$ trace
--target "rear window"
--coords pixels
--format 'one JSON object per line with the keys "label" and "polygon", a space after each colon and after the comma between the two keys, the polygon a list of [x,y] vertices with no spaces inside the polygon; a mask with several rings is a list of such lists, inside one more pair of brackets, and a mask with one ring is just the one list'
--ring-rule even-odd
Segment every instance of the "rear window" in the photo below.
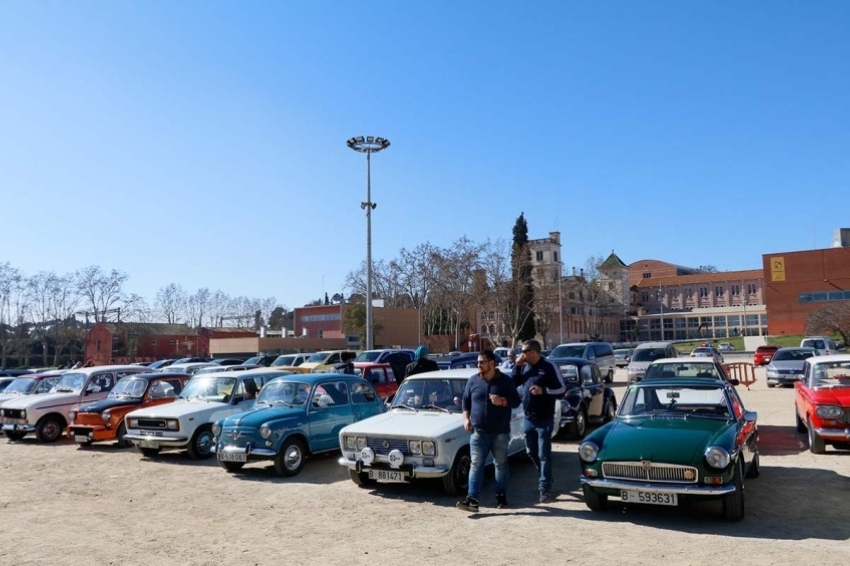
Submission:
{"label": "rear window", "polygon": [[756,351],[764,353],[765,352],[774,352],[779,349],[778,348],[777,346],[759,346]]}
{"label": "rear window", "polygon": [[807,347],[815,348],[820,350],[827,349],[825,342],[823,340],[815,339],[807,339],[803,341],[802,346]]}
{"label": "rear window", "polygon": [[635,351],[632,361],[640,362],[643,361],[652,361],[666,357],[666,348],[643,348]]}

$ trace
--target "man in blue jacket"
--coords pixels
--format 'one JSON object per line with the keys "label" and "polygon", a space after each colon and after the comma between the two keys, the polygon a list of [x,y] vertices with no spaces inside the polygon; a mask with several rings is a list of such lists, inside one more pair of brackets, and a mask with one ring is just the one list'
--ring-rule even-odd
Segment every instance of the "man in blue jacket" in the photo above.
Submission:
{"label": "man in blue jacket", "polygon": [[551,502],[552,498],[550,493],[553,482],[551,455],[551,440],[554,424],[554,415],[557,399],[566,392],[566,387],[554,365],[541,356],[541,344],[535,340],[529,340],[524,343],[513,372],[513,381],[516,386],[524,388],[522,399],[525,419],[523,428],[527,453],[539,473],[538,487],[540,504]]}
{"label": "man in blue jacket", "polygon": [[508,506],[506,495],[508,476],[508,450],[512,409],[518,407],[521,401],[518,392],[510,377],[498,370],[493,350],[482,350],[478,356],[477,362],[479,373],[468,379],[462,399],[464,429],[471,432],[470,445],[471,466],[469,474],[468,495],[456,505],[460,509],[476,513],[479,509],[480,486],[483,478],[483,471],[488,455],[492,453],[495,465],[496,507],[502,510]]}

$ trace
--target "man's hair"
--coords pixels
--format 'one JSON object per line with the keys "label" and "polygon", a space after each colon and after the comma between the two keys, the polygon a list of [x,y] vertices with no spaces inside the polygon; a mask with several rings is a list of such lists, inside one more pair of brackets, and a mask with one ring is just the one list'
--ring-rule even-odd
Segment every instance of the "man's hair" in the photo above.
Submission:
{"label": "man's hair", "polygon": [[486,349],[482,350],[478,353],[479,357],[484,357],[489,361],[496,361],[496,359],[494,351],[490,349]]}
{"label": "man's hair", "polygon": [[344,362],[355,359],[356,358],[356,354],[354,352],[350,351],[345,351],[340,354],[340,359]]}
{"label": "man's hair", "polygon": [[527,349],[532,349],[539,353],[542,349],[541,344],[536,339],[531,339],[524,342],[524,347]]}

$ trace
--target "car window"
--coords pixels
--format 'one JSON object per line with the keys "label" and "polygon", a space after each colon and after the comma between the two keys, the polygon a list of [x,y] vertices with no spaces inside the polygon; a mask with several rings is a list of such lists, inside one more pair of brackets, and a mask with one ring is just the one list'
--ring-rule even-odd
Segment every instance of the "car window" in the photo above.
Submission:
{"label": "car window", "polygon": [[342,381],[338,382],[327,382],[317,386],[313,397],[312,406],[315,408],[323,408],[327,407],[340,406],[348,404],[348,388],[345,382]]}
{"label": "car window", "polygon": [[589,364],[582,367],[580,371],[582,382],[589,385],[593,384],[598,383],[598,378],[594,371],[594,366]]}
{"label": "car window", "polygon": [[42,380],[35,392],[36,393],[44,393],[49,392],[59,379],[58,377],[54,378],[47,378]]}
{"label": "car window", "polygon": [[[114,382],[114,375],[111,373],[99,373],[93,375],[90,383],[100,388],[100,392],[111,390]],[[128,373],[124,375],[131,375]]]}
{"label": "car window", "polygon": [[166,381],[160,380],[156,380],[151,386],[149,393],[149,398],[156,399],[176,397],[177,392],[172,384]]}
{"label": "car window", "polygon": [[377,399],[377,395],[373,389],[365,384],[361,383],[354,383],[351,388],[351,401],[355,404],[372,403]]}
{"label": "car window", "polygon": [[665,357],[672,357],[668,352],[666,348],[643,348],[635,351],[632,361],[638,362],[653,361]]}
{"label": "car window", "polygon": [[327,364],[335,364],[340,362],[340,355],[337,353],[333,353],[328,359],[326,363]]}

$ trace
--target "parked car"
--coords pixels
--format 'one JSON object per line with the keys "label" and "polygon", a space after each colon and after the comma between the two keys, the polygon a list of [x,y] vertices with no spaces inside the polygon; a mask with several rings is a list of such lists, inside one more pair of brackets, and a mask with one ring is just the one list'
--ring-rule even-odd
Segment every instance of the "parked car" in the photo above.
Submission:
{"label": "parked car", "polygon": [[151,370],[160,370],[173,364],[173,363],[178,360],[174,359],[164,359],[153,362],[146,367]]}
{"label": "parked car", "polygon": [[628,383],[640,381],[651,363],[657,360],[665,358],[676,358],[680,356],[678,351],[672,342],[647,342],[637,346],[630,362],[627,368]]}
{"label": "parked car", "polygon": [[399,387],[400,381],[394,372],[392,366],[388,363],[353,362],[355,374],[361,377],[371,384],[381,398],[381,399],[386,400],[394,395]]}
{"label": "parked car", "polygon": [[164,371],[180,373],[185,373],[191,375],[195,374],[204,368],[215,368],[222,367],[217,364],[210,362],[198,362],[176,363],[167,366],[167,369],[159,371]]}
{"label": "parked car", "polygon": [[766,368],[766,381],[769,388],[775,387],[777,385],[792,384],[801,379],[802,379],[806,360],[814,356],[818,355],[818,351],[813,348],[805,347],[791,348],[781,348],[776,351],[771,361]]}
{"label": "parked car", "polygon": [[213,363],[223,366],[228,366],[241,365],[245,363],[245,360],[241,358],[221,358],[217,359],[213,358],[215,359],[209,360]]}
{"label": "parked car", "polygon": [[797,432],[807,432],[810,451],[815,454],[824,454],[827,443],[837,448],[850,449],[850,355],[841,354],[837,355],[809,357],[805,362],[803,379],[795,383],[795,408]]}
{"label": "parked car", "polygon": [[25,374],[14,379],[0,394],[0,407],[6,401],[24,396],[44,394],[49,392],[65,371],[63,370],[54,370],[54,371],[37,374]]}
{"label": "parked car", "polygon": [[625,503],[676,506],[688,500],[721,499],[723,519],[739,522],[745,515],[744,479],[759,476],[757,413],[746,411],[743,403],[732,385],[718,380],[696,379],[674,379],[669,380],[646,380],[628,387],[615,420],[591,433],[578,449],[583,474],[580,479],[586,505],[593,511],[605,510],[610,497],[617,497]]}
{"label": "parked car", "polygon": [[753,364],[756,366],[760,366],[769,364],[775,354],[779,349],[779,347],[774,345],[763,345],[757,347],[754,353]]}
{"label": "parked car", "polygon": [[259,355],[251,357],[241,363],[245,365],[257,365],[267,367],[271,365],[278,357],[276,354],[270,354],[266,355],[262,354],[257,354]]}
{"label": "parked car", "polygon": [[715,360],[710,358],[668,358],[653,361],[648,367],[642,380],[674,379],[691,378],[710,379],[728,382],[735,386],[739,385],[739,379],[729,378],[722,365]]}
{"label": "parked car", "polygon": [[1,393],[17,378],[10,376],[2,376],[4,377],[0,377],[0,393]]}
{"label": "parked car", "polygon": [[21,376],[36,373],[40,373],[35,369],[7,369],[5,370],[0,370],[0,376],[7,377],[17,377]]}
{"label": "parked car", "polygon": [[589,342],[587,343],[579,343],[563,344],[558,346],[553,349],[549,357],[556,358],[574,357],[583,358],[596,363],[603,375],[606,383],[612,383],[617,365],[616,358],[612,345],[606,342]]}
{"label": "parked car", "polygon": [[215,373],[207,376],[195,376],[186,385],[174,403],[135,410],[124,416],[127,433],[124,438],[136,445],[145,458],[155,457],[163,450],[186,449],[190,457],[197,460],[206,459],[212,455],[213,439],[212,424],[224,417],[252,409],[255,399],[246,397],[246,393],[258,391],[270,380],[281,375],[280,371],[253,370],[249,371]]}
{"label": "parked car", "polygon": [[734,347],[731,343],[727,342],[722,342],[718,345],[717,350],[721,352],[731,352],[736,351]]}
{"label": "parked car", "polygon": [[[407,378],[400,387],[388,412],[348,425],[339,432],[339,441],[342,453],[339,463],[348,468],[352,481],[361,487],[380,483],[405,483],[417,479],[437,478],[442,479],[444,490],[453,495],[466,494],[470,467],[469,434],[463,427],[461,400],[466,383],[476,370],[467,368],[422,373]],[[513,412],[508,453],[513,454],[524,451],[523,418],[522,407],[517,407]],[[560,422],[560,411],[553,413],[553,437]]]}
{"label": "parked car", "polygon": [[202,367],[193,373],[192,375],[204,375],[214,373],[218,373],[228,371],[243,371],[246,369],[244,366],[238,365],[223,366],[215,364],[206,367]]}
{"label": "parked car", "polygon": [[333,366],[341,362],[340,354],[349,350],[330,350],[328,351],[322,351],[311,354],[307,361],[299,366],[300,371],[312,373],[324,373],[333,369]]}
{"label": "parked car", "polygon": [[408,349],[377,349],[375,350],[369,350],[361,352],[355,358],[354,362],[388,363],[388,359],[393,353],[401,353],[408,363],[414,361],[414,350]]}
{"label": "parked car", "polygon": [[613,389],[605,385],[599,367],[594,363],[582,358],[548,358],[561,373],[567,390],[560,400],[561,413],[559,430],[573,440],[584,438],[589,423],[599,424],[612,421],[616,413],[617,403]]}
{"label": "parked car", "polygon": [[800,346],[803,347],[809,347],[818,350],[820,355],[829,355],[836,352],[837,346],[830,338],[823,336],[807,336],[802,339]]}
{"label": "parked car", "polygon": [[149,371],[144,366],[114,365],[82,368],[65,372],[56,383],[51,392],[43,395],[26,396],[4,402],[0,411],[2,418],[4,434],[11,440],[19,440],[34,432],[39,441],[47,443],[58,440],[68,425],[70,410],[78,409],[81,404],[105,398],[118,380],[124,377]]}
{"label": "parked car", "polygon": [[618,368],[627,366],[631,360],[634,350],[633,348],[623,348],[619,349],[614,349],[615,363]]}
{"label": "parked car", "polygon": [[195,356],[193,357],[186,357],[175,360],[172,365],[179,364],[210,362],[212,358],[201,356]]}
{"label": "parked car", "polygon": [[[469,352],[465,353],[460,353],[437,356],[430,357],[438,366],[441,370],[470,368],[471,369],[477,368],[478,352]],[[502,358],[495,355],[497,368],[503,362]]]}
{"label": "parked car", "polygon": [[359,376],[336,374],[293,374],[272,380],[262,390],[252,410],[216,421],[212,429],[216,439],[214,450],[220,465],[229,472],[238,471],[248,462],[273,460],[276,472],[284,476],[296,476],[302,469],[308,455],[339,449],[338,433],[342,426],[385,412],[385,407],[375,389]]}
{"label": "parked car", "polygon": [[133,446],[125,439],[126,429],[124,418],[127,413],[139,408],[164,404],[173,402],[191,376],[181,373],[166,373],[156,372],[137,374],[120,379],[105,399],[91,404],[82,405],[79,409],[70,411],[69,416],[70,423],[67,429],[67,435],[82,447],[90,446],[94,442],[117,440],[119,446],[123,448]]}
{"label": "parked car", "polygon": [[690,354],[690,358],[707,357],[712,358],[720,364],[724,363],[724,359],[721,353],[715,348],[710,346],[704,347],[698,347],[693,349]]}
{"label": "parked car", "polygon": [[300,353],[298,354],[292,354],[280,355],[273,361],[269,367],[279,368],[297,373],[307,373],[309,370],[303,371],[299,368],[313,354],[309,353]]}

